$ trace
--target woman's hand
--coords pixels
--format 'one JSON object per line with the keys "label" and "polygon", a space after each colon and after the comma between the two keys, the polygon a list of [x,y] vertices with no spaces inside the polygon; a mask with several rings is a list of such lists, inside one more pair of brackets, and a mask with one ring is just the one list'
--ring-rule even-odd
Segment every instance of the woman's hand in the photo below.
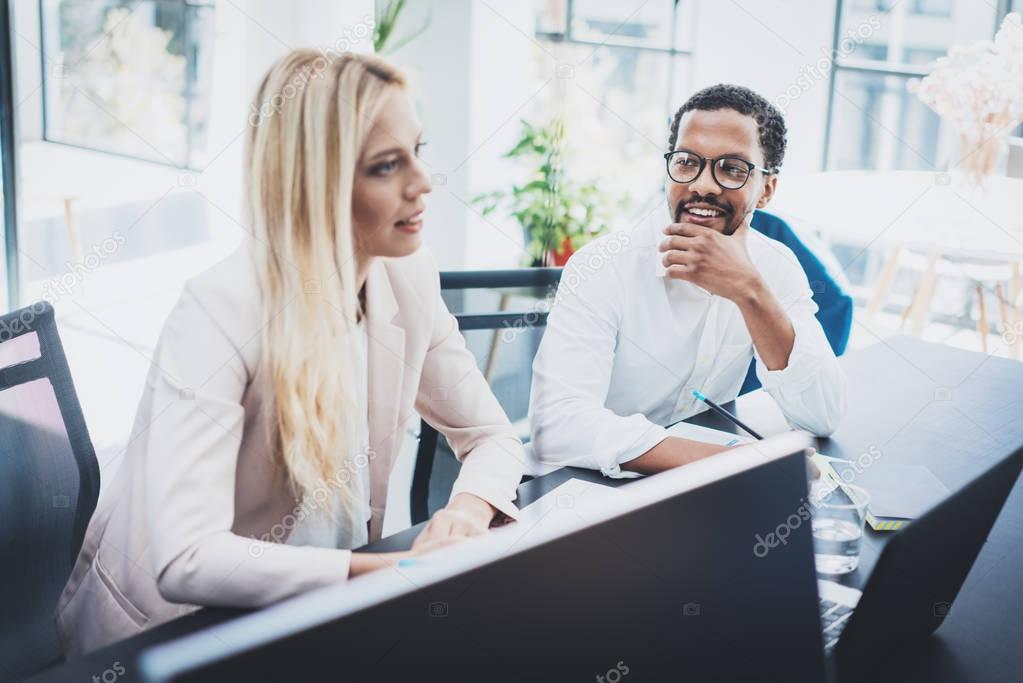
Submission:
{"label": "woman's hand", "polygon": [[445,539],[458,540],[483,535],[487,530],[496,512],[490,504],[478,497],[467,493],[460,493],[453,498],[446,507],[438,511],[431,519],[412,545],[412,553],[428,552],[425,547]]}
{"label": "woman's hand", "polygon": [[483,535],[497,512],[490,504],[478,497],[467,493],[462,493],[455,496],[446,507],[436,513],[413,543],[410,551],[385,553],[353,553],[348,576],[354,577],[376,570],[396,566],[401,560],[425,554],[446,546],[455,544],[468,538]]}
{"label": "woman's hand", "polygon": [[423,539],[423,534],[419,534],[410,551],[404,551],[381,553],[368,553],[358,552],[352,554],[349,572],[349,578],[354,577],[374,571],[399,566],[400,562],[419,555],[425,554],[446,546],[456,544],[465,539],[465,536],[449,536],[430,539]]}

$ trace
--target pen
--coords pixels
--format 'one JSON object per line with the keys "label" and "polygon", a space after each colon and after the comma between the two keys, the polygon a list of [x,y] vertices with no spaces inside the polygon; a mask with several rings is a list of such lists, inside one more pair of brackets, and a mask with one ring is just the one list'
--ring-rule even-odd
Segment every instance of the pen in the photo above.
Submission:
{"label": "pen", "polygon": [[702,401],[715,412],[721,416],[744,430],[754,437],[759,440],[765,438],[745,424],[736,417],[708,398],[699,391],[693,390],[692,392],[693,396]]}

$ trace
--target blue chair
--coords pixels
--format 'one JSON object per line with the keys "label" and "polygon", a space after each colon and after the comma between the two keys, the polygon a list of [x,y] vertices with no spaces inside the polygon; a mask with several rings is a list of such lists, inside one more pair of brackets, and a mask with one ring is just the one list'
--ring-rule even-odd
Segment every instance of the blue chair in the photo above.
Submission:
{"label": "blue chair", "polygon": [[[845,350],[850,336],[853,316],[853,298],[844,291],[840,281],[845,279],[837,263],[826,265],[796,234],[784,220],[772,214],[757,210],[751,222],[751,227],[759,232],[788,246],[794,253],[805,272],[813,293],[812,297],[818,308],[816,315],[835,354],[840,356]],[[740,391],[741,395],[758,388],[762,385],[756,375],[756,359],[751,362],[745,381]]]}

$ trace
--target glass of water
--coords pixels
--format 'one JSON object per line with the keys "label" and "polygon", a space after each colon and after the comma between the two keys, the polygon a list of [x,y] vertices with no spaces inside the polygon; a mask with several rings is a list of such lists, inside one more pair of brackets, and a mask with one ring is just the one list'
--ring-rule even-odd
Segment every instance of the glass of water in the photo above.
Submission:
{"label": "glass of water", "polygon": [[809,501],[811,508],[816,570],[821,574],[840,575],[854,571],[858,565],[869,493],[861,487],[843,483],[841,487],[826,478],[811,482]]}

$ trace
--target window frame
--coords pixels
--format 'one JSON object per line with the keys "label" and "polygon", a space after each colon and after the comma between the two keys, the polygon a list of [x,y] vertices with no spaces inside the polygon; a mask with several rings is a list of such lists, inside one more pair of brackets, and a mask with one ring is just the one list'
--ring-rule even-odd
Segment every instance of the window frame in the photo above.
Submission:
{"label": "window frame", "polygon": [[181,164],[171,163],[159,156],[144,156],[105,148],[100,145],[84,144],[54,137],[49,125],[49,108],[51,104],[48,97],[50,78],[45,48],[48,44],[48,33],[56,29],[47,26],[46,0],[38,0],[37,4],[39,20],[39,40],[44,49],[40,49],[42,141],[74,148],[98,152],[122,158],[142,161],[185,170],[202,170],[196,163],[195,142],[194,138],[195,124],[193,113],[194,102],[196,98],[196,78],[198,67],[194,58],[196,42],[192,23],[194,11],[207,9],[215,12],[216,6],[215,0],[144,0],[156,4],[179,5],[183,7],[183,50],[186,61],[185,68],[185,80],[183,92],[185,115],[185,154]]}
{"label": "window frame", "polygon": [[[829,77],[829,89],[826,113],[821,171],[829,171],[831,141],[833,131],[834,109],[836,93],[835,85],[840,71],[848,72],[900,77],[905,79],[925,77],[929,72],[926,66],[915,68],[908,66],[894,67],[863,59],[833,59]],[[837,55],[842,37],[842,23],[845,0],[836,0],[833,30],[832,55]],[[992,31],[992,38],[1007,14],[1013,10],[1014,0],[997,0],[995,11],[995,21]],[[1015,0],[1016,3],[1023,4],[1020,0]],[[1023,126],[1019,130],[1023,135]]]}
{"label": "window frame", "polygon": [[680,4],[685,0],[672,0],[672,8],[669,47],[663,47],[614,41],[609,38],[603,41],[578,38],[572,35],[575,0],[566,0],[564,32],[534,30],[534,37],[539,42],[588,46],[597,49],[601,47],[612,47],[617,49],[634,50],[641,52],[651,52],[667,55],[669,59],[665,101],[666,117],[669,121],[674,112],[672,101],[673,91],[676,74],[676,57],[692,58],[694,54],[692,50],[677,47],[677,38]]}
{"label": "window frame", "polygon": [[19,142],[16,133],[17,110],[14,90],[16,74],[13,41],[13,6],[8,6],[6,12],[0,12],[0,101],[0,180],[2,184],[3,222],[0,229],[3,233],[4,273],[6,292],[0,292],[0,302],[4,307],[3,312],[18,308],[20,301],[20,269],[18,243],[18,177],[17,154]]}

